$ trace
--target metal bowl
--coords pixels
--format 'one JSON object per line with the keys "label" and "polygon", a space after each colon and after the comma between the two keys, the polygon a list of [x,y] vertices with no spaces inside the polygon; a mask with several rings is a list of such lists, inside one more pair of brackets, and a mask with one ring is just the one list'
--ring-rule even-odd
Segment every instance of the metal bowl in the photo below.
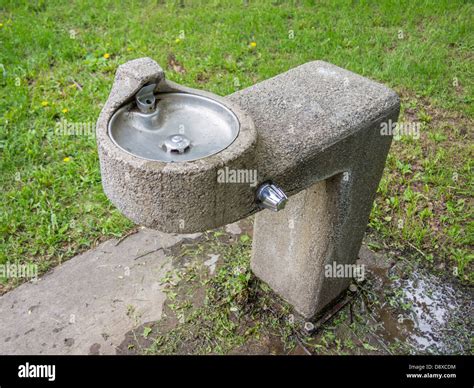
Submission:
{"label": "metal bowl", "polygon": [[156,105],[150,113],[143,113],[137,109],[135,102],[125,105],[114,113],[108,125],[108,133],[113,142],[124,151],[139,158],[156,161],[173,162],[193,161],[213,155],[229,147],[239,134],[240,124],[235,114],[219,102],[206,97],[185,93],[159,93],[155,95]]}

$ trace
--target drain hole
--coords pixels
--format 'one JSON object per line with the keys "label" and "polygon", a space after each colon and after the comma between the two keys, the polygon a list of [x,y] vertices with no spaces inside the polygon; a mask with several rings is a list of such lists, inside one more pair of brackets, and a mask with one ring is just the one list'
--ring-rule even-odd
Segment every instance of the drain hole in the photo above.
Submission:
{"label": "drain hole", "polygon": [[183,149],[172,149],[171,148],[170,153],[177,154],[181,154],[187,152],[190,148],[190,146],[188,146]]}
{"label": "drain hole", "polygon": [[183,135],[177,134],[169,136],[163,143],[162,148],[165,152],[176,154],[182,154],[189,151],[191,145],[190,140]]}
{"label": "drain hole", "polygon": [[174,154],[182,154],[189,151],[191,147],[189,145],[181,149],[182,148],[170,148],[165,144],[163,144],[161,148],[164,150],[162,151],[168,152]]}

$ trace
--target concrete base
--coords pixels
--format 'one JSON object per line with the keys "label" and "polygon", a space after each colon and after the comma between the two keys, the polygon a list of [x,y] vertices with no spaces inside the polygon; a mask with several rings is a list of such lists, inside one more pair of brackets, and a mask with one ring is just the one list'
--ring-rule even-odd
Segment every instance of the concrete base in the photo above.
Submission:
{"label": "concrete base", "polygon": [[332,221],[335,210],[332,201],[328,196],[326,182],[322,181],[303,191],[291,197],[285,209],[278,212],[264,210],[256,215],[254,226],[254,235],[251,267],[254,273],[291,304],[305,317],[312,317],[324,298],[318,296],[323,282],[324,265],[332,252],[331,236],[333,228]]}
{"label": "concrete base", "polygon": [[335,66],[322,62],[311,62],[245,89],[228,97],[252,117],[258,132],[257,159],[259,182],[272,181],[280,186],[289,197],[287,208],[278,214],[265,210],[257,214],[255,220],[252,265],[253,272],[291,304],[306,318],[312,318],[344,291],[351,281],[350,276],[325,277],[325,265],[354,269],[372,205],[392,139],[380,129],[397,122],[399,110],[399,100],[395,93],[382,85]]}

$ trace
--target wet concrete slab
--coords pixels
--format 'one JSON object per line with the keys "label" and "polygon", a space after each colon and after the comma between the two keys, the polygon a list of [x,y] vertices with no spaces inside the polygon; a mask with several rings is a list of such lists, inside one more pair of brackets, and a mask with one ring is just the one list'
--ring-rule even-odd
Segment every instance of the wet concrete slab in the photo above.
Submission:
{"label": "wet concrete slab", "polygon": [[200,235],[183,235],[167,234],[141,228],[137,233],[131,235],[122,241],[114,239],[105,242],[95,248],[75,257],[56,268],[35,282],[26,283],[0,297],[0,354],[115,354],[117,346],[123,339],[125,333],[145,322],[160,320],[165,297],[159,281],[170,268],[170,260],[163,251],[187,239],[194,238]]}

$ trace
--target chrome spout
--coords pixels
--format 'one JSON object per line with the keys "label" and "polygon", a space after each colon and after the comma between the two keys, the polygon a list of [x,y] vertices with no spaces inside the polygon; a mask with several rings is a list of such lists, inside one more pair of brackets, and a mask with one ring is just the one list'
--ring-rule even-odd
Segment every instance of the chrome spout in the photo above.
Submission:
{"label": "chrome spout", "polygon": [[257,190],[257,202],[260,207],[268,209],[276,212],[284,208],[288,200],[287,196],[279,186],[273,183],[263,183]]}

